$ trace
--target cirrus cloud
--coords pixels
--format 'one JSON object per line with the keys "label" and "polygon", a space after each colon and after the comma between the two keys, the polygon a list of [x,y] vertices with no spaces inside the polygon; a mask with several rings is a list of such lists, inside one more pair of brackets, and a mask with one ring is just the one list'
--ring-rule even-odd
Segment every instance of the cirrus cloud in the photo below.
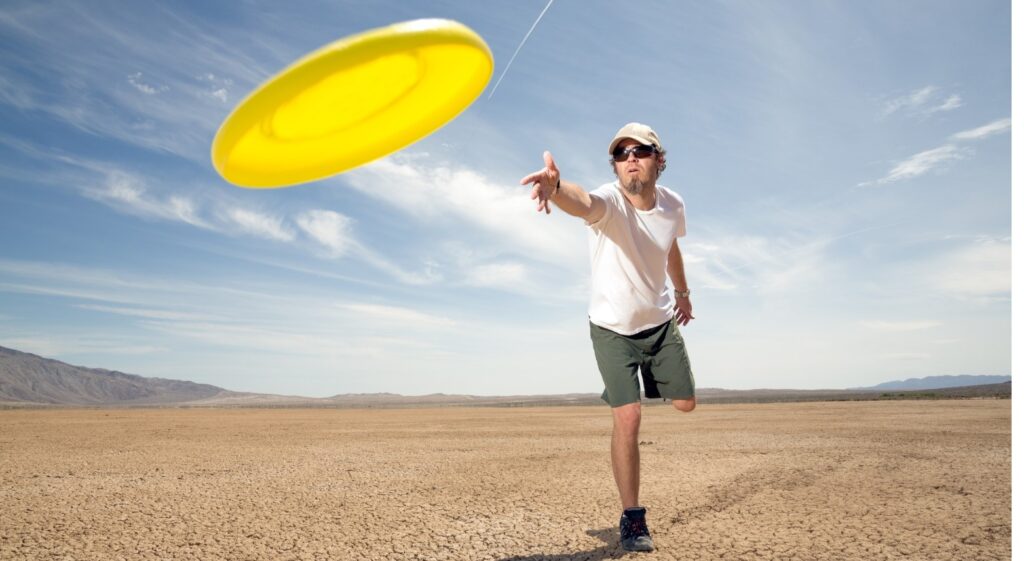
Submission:
{"label": "cirrus cloud", "polygon": [[296,217],[296,223],[305,233],[327,250],[332,257],[336,257],[346,254],[354,245],[351,218],[334,211],[320,209],[303,212]]}

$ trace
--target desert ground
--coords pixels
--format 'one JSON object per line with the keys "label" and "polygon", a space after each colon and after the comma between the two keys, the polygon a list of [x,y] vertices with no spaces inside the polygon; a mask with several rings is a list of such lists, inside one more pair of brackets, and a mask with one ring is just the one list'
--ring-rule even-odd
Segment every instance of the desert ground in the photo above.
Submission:
{"label": "desert ground", "polygon": [[1011,400],[840,402],[702,406],[686,416],[661,403],[646,406],[641,434],[642,494],[657,552],[625,554],[617,545],[618,499],[611,476],[609,453],[610,415],[605,407],[477,408],[363,410],[341,409],[117,409],[0,411],[0,559],[394,560],[719,559],[882,560],[1011,559]]}

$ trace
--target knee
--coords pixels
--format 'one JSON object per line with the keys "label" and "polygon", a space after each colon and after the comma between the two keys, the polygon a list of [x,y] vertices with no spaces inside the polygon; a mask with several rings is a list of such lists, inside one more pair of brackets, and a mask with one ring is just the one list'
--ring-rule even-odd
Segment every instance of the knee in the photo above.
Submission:
{"label": "knee", "polygon": [[613,409],[613,413],[614,423],[616,430],[631,432],[638,432],[641,419],[641,408],[639,403],[618,407]]}
{"label": "knee", "polygon": [[693,397],[689,399],[677,399],[673,400],[673,406],[678,410],[682,412],[686,413],[690,412],[694,410],[696,406],[696,399],[697,398]]}

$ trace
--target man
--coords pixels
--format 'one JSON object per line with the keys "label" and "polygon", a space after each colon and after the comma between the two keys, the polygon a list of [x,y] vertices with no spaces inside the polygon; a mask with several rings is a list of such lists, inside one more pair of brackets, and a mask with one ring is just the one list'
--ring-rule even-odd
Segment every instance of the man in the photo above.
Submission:
{"label": "man", "polygon": [[[605,385],[604,400],[612,407],[613,423],[611,450],[613,474],[624,509],[620,521],[621,544],[627,551],[652,551],[654,547],[645,520],[646,509],[639,505],[639,456],[638,437],[641,415],[638,369],[647,397],[671,399],[676,410],[691,412],[696,404],[690,363],[678,327],[694,319],[677,238],[685,235],[685,206],[680,196],[655,182],[666,167],[665,152],[655,131],[643,124],[629,123],[620,129],[608,147],[617,180],[590,192],[562,179],[550,151],[544,153],[545,168],[523,178],[521,184],[532,186],[531,198],[537,200],[537,210],[550,213],[550,202],[568,214],[584,219],[589,226],[592,275],[592,292],[589,305],[590,331],[597,363]],[[674,293],[666,285],[666,272],[672,282]]]}

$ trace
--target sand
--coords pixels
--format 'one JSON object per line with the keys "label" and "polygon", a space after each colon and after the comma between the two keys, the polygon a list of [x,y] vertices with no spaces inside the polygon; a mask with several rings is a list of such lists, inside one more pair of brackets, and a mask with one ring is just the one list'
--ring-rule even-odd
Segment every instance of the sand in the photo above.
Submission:
{"label": "sand", "polygon": [[572,559],[970,560],[1010,559],[1010,400],[967,400],[716,405],[702,406],[687,416],[661,404],[644,407],[641,494],[657,549],[656,553],[624,553],[617,545],[618,500],[609,468],[610,415],[605,407],[471,408],[383,410],[258,409],[0,410],[0,559],[382,560],[387,559],[541,560]]}

